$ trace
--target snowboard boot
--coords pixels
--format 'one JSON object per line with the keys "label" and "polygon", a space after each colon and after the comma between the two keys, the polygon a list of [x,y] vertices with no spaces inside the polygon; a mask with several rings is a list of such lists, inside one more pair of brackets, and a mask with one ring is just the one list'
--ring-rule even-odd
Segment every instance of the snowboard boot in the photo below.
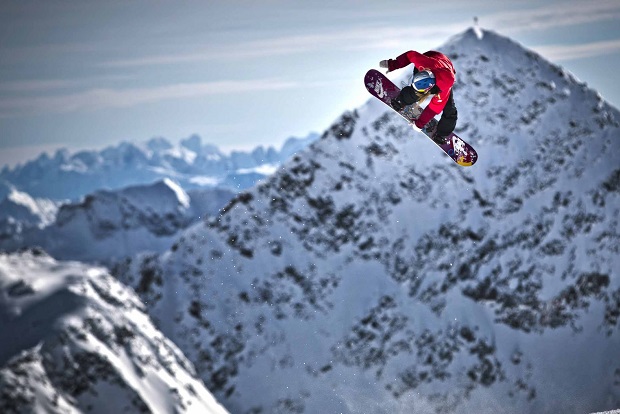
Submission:
{"label": "snowboard boot", "polygon": [[442,145],[448,143],[448,136],[442,136],[435,132],[432,136],[432,140],[436,143],[440,145]]}
{"label": "snowboard boot", "polygon": [[399,112],[405,107],[405,104],[401,102],[398,98],[396,98],[391,100],[390,104],[393,109]]}

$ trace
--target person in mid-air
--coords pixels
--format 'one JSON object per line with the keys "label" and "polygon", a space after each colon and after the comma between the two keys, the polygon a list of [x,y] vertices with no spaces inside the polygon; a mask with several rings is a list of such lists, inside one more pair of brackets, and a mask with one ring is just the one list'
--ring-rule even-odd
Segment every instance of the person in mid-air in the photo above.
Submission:
{"label": "person in mid-air", "polygon": [[392,100],[391,105],[399,112],[404,106],[423,101],[427,96],[434,95],[429,103],[415,122],[417,128],[423,129],[434,116],[442,112],[437,128],[433,136],[433,140],[440,144],[444,143],[455,128],[457,120],[457,111],[454,101],[452,87],[455,81],[456,70],[448,57],[438,51],[428,51],[422,54],[415,51],[407,51],[395,59],[381,60],[380,67],[387,68],[389,72],[402,68],[412,63],[414,64],[414,73],[411,86],[403,87],[398,97]]}

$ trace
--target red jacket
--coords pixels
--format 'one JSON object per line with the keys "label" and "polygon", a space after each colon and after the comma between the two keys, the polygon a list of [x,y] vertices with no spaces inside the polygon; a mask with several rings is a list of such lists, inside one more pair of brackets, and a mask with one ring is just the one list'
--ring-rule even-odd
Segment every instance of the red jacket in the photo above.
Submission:
{"label": "red jacket", "polygon": [[422,127],[428,123],[432,118],[443,110],[450,94],[453,85],[455,81],[455,76],[456,72],[452,63],[448,57],[441,53],[436,51],[428,51],[422,54],[415,51],[409,51],[395,58],[388,61],[388,70],[390,71],[402,68],[413,63],[418,70],[430,69],[436,77],[436,84],[440,92],[433,97],[416,122],[417,127]]}

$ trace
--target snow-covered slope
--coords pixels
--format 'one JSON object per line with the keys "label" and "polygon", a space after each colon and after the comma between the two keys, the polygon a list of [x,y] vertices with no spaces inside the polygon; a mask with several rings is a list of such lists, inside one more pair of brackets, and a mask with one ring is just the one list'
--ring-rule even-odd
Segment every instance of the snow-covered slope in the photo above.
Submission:
{"label": "snow-covered slope", "polygon": [[0,202],[0,221],[11,219],[25,223],[38,226],[45,226],[54,221],[58,208],[58,203],[47,199],[35,199],[26,193],[18,191],[13,188]]}
{"label": "snow-covered slope", "polygon": [[183,140],[176,146],[163,138],[154,138],[142,144],[123,143],[97,151],[82,151],[72,154],[65,150],[59,150],[51,157],[44,153],[37,159],[11,169],[5,167],[0,172],[0,182],[4,180],[32,196],[62,200],[66,199],[77,200],[97,190],[103,189],[114,190],[133,185],[142,185],[166,178],[173,178],[186,190],[203,187],[219,186],[236,192],[252,186],[296,152],[318,139],[318,134],[310,134],[305,138],[290,137],[284,144],[281,150],[259,147],[249,152],[235,151],[229,155],[223,154],[215,145],[203,144],[200,137],[195,135]]}
{"label": "snow-covered slope", "polygon": [[134,186],[117,191],[99,191],[87,196],[80,203],[69,203],[61,206],[53,223],[43,228],[32,226],[19,232],[14,232],[0,239],[0,248],[6,251],[15,251],[25,247],[39,246],[58,259],[64,259],[106,262],[135,254],[143,251],[160,252],[169,248],[178,232],[204,217],[216,214],[222,206],[235,195],[232,191],[217,189],[193,190],[191,196],[172,180],[165,179],[150,185]]}
{"label": "snow-covered slope", "polygon": [[45,227],[54,221],[59,207],[60,202],[44,199],[38,199],[32,198],[29,194],[16,190],[13,186],[8,186],[6,196],[0,200],[0,246],[7,241],[19,238],[21,233],[28,229]]}
{"label": "snow-covered slope", "polygon": [[36,250],[12,255],[0,254],[0,325],[2,338],[0,342],[0,413],[75,413],[80,412],[103,413],[138,412],[167,413],[226,413],[196,376],[194,368],[178,349],[154,327],[137,296],[101,269],[72,262],[58,262]]}
{"label": "snow-covered slope", "polygon": [[[159,327],[183,350],[217,398],[233,412],[456,413],[582,413],[620,407],[620,222],[620,113],[567,72],[496,33],[467,30],[439,49],[451,56],[458,71],[455,96],[459,112],[458,133],[478,149],[478,164],[466,169],[453,164],[429,139],[414,131],[376,99],[344,115],[318,141],[259,186],[239,195],[216,219],[194,225],[162,256],[145,256],[115,270],[121,279],[137,289]],[[406,78],[409,70],[394,74]]]}

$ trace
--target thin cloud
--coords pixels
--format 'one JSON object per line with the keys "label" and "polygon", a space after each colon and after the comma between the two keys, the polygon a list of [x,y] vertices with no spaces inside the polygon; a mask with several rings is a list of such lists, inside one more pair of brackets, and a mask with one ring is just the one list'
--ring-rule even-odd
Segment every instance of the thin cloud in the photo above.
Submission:
{"label": "thin cloud", "polygon": [[[411,39],[415,39],[417,44],[432,45],[471,25],[469,19],[451,24],[432,24],[411,26],[406,28],[390,27],[347,28],[339,30],[320,30],[313,34],[287,35],[272,38],[204,48],[190,53],[164,54],[109,61],[101,65],[107,67],[124,67],[175,64],[196,62],[215,61],[219,59],[246,59],[310,53],[317,51],[345,51],[361,49],[397,49],[411,43]],[[483,27],[500,30],[505,33],[513,33],[562,27],[567,27],[594,22],[620,19],[620,2],[614,1],[589,2],[585,7],[583,1],[568,2],[558,5],[495,13],[480,16]]]}
{"label": "thin cloud", "polygon": [[46,113],[62,113],[92,111],[109,108],[123,108],[167,100],[189,98],[212,95],[243,93],[270,90],[279,90],[292,88],[298,86],[296,83],[271,79],[260,79],[256,80],[207,82],[203,83],[185,83],[149,88],[105,89],[93,89],[71,94],[49,96],[0,98],[0,117],[6,118],[27,115]]}
{"label": "thin cloud", "polygon": [[0,83],[0,92],[5,93],[14,93],[19,94],[53,92],[53,91],[83,88],[95,81],[100,83],[104,82],[125,81],[129,81],[132,79],[128,76],[122,75],[107,75],[98,77],[75,79],[35,79],[11,81]]}
{"label": "thin cloud", "polygon": [[483,23],[488,22],[505,32],[518,32],[536,30],[543,30],[552,28],[573,26],[601,21],[617,20],[620,16],[620,3],[616,0],[607,1],[585,2],[581,1],[567,2],[561,4],[549,5],[543,7],[497,13],[483,17]]}
{"label": "thin cloud", "polygon": [[604,41],[575,45],[550,45],[533,47],[533,49],[550,60],[555,61],[563,61],[586,58],[590,57],[608,55],[612,53],[620,52],[620,39],[616,40]]}
{"label": "thin cloud", "polygon": [[18,92],[22,93],[33,92],[39,92],[60,89],[75,87],[76,82],[68,80],[29,80],[27,81],[17,81],[9,83],[4,83],[0,84],[0,92]]}
{"label": "thin cloud", "polygon": [[124,67],[175,64],[215,61],[222,59],[241,59],[264,58],[294,54],[305,54],[317,51],[329,51],[384,48],[388,46],[398,46],[411,39],[425,40],[444,38],[455,33],[446,25],[439,30],[435,27],[418,27],[411,29],[399,30],[394,28],[354,29],[334,31],[328,32],[324,31],[320,34],[296,35],[257,40],[227,46],[205,48],[196,52],[188,53],[158,55],[110,61],[101,64],[106,67]]}
{"label": "thin cloud", "polygon": [[205,48],[192,53],[170,54],[140,57],[132,59],[125,59],[105,62],[101,66],[110,67],[126,67],[155,65],[178,64],[195,62],[214,61],[225,59],[244,59],[261,58],[292,54],[306,53],[318,50],[335,49],[340,49],[346,46],[345,42],[358,42],[372,39],[372,33],[368,31],[349,31],[341,32],[324,33],[319,35],[299,35],[252,41],[239,44]]}

